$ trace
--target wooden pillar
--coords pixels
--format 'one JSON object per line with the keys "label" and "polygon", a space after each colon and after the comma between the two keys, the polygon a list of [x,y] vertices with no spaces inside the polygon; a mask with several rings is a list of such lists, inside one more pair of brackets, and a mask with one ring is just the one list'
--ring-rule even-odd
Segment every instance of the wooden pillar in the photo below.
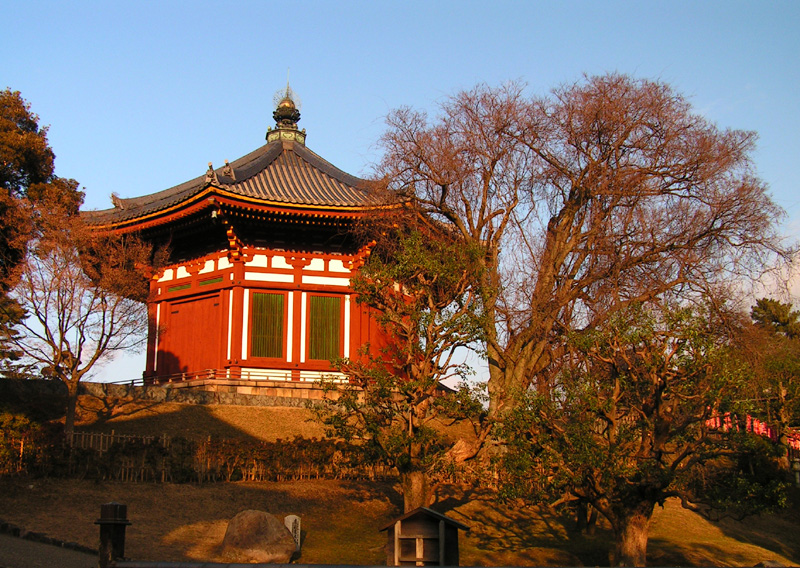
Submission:
{"label": "wooden pillar", "polygon": [[439,566],[445,566],[445,524],[444,520],[439,520]]}
{"label": "wooden pillar", "polygon": [[149,280],[149,299],[147,303],[148,321],[148,334],[146,352],[145,376],[152,376],[157,375],[158,337],[160,332],[159,309],[162,303],[160,296],[161,284],[158,280],[158,275],[154,275]]}
{"label": "wooden pillar", "polygon": [[230,346],[230,356],[228,363],[234,372],[239,371],[242,363],[243,343],[246,349],[247,338],[243,337],[243,325],[244,319],[248,314],[244,314],[244,263],[240,261],[233,262],[233,278],[232,297],[228,299],[231,303],[229,310],[229,322],[231,326],[229,330]]}
{"label": "wooden pillar", "polygon": [[[291,344],[292,350],[291,359],[293,367],[292,372],[292,380],[299,381],[299,368],[301,367],[302,351],[305,341],[302,335],[304,331],[303,319],[303,294],[301,290],[297,289],[289,292],[292,297],[292,326],[291,324],[292,340]],[[294,285],[299,288],[298,284]]]}
{"label": "wooden pillar", "polygon": [[294,290],[290,293],[294,295],[293,302],[293,310],[294,310],[292,327],[294,336],[292,344],[293,349],[292,360],[293,364],[292,375],[292,380],[297,381],[300,379],[300,370],[304,365],[305,361],[306,337],[306,322],[307,296],[304,298],[304,291],[302,283],[303,275],[303,270],[312,260],[303,255],[286,257],[287,263],[291,265],[293,269]]}
{"label": "wooden pillar", "polygon": [[125,538],[126,527],[132,523],[126,518],[128,508],[123,504],[113,502],[101,505],[101,517],[94,523],[100,526],[100,544],[98,554],[99,558],[98,562],[99,568],[109,568],[115,560],[124,558]]}
{"label": "wooden pillar", "polygon": [[398,520],[395,524],[394,531],[394,566],[400,566],[400,543],[401,521]]}

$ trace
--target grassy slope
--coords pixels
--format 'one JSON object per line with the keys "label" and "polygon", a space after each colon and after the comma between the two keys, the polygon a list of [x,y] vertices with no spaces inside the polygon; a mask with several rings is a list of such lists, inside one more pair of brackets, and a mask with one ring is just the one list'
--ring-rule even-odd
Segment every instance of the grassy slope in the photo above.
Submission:
{"label": "grassy slope", "polygon": [[[94,524],[101,503],[115,501],[127,504],[131,521],[126,550],[129,556],[143,560],[214,560],[228,520],[241,510],[256,508],[279,515],[299,514],[305,538],[301,563],[384,564],[385,534],[377,530],[399,514],[402,500],[392,484],[315,481],[287,483],[247,483],[195,485],[98,483],[73,480],[0,480],[0,519],[64,540],[95,547],[99,535]],[[596,537],[585,537],[572,531],[572,519],[533,508],[499,503],[493,493],[476,488],[442,487],[435,508],[472,527],[461,539],[461,565],[601,565],[606,563],[611,534],[601,527]],[[711,523],[669,501],[664,509],[657,509],[651,527],[648,559],[652,565],[752,565],[767,559],[794,565],[800,564],[800,518],[768,516],[737,522]],[[109,401],[86,398],[81,401],[83,429],[124,433],[171,434],[194,438],[210,436],[268,439],[291,439],[294,435],[321,436],[323,432],[304,409],[154,404],[131,401]]]}
{"label": "grassy slope", "polygon": [[[301,516],[304,541],[300,563],[384,564],[385,533],[377,531],[399,513],[401,499],[391,484],[321,481],[282,483],[246,483],[194,485],[101,483],[73,480],[0,480],[0,518],[32,530],[91,547],[96,546],[99,531],[94,524],[102,503],[115,501],[127,504],[130,521],[126,546],[127,555],[138,560],[221,561],[217,553],[229,519],[242,510],[259,508],[282,517],[290,513]],[[593,539],[571,532],[571,520],[530,508],[516,508],[498,503],[490,493],[447,487],[434,507],[471,527],[470,531],[461,535],[461,565],[602,565],[607,563],[609,532],[601,528]],[[652,526],[648,558],[652,565],[752,566],[764,560],[774,560],[787,565],[797,565],[800,558],[797,524],[773,517],[737,522],[710,523],[670,502],[656,513]]]}
{"label": "grassy slope", "polygon": [[308,438],[324,437],[324,429],[314,421],[311,412],[304,408],[231,406],[225,405],[203,405],[168,403],[160,403],[144,400],[111,400],[82,395],[79,401],[79,430],[123,434],[156,435],[164,434],[192,439],[200,439],[210,436],[217,438],[246,438],[273,441],[280,439],[291,439],[298,435]]}

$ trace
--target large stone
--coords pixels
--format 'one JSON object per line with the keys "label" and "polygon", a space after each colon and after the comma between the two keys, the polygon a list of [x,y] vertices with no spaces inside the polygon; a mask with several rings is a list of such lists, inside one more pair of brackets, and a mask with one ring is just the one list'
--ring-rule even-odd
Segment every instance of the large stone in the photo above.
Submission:
{"label": "large stone", "polygon": [[248,510],[238,514],[229,522],[222,546],[222,554],[225,559],[233,562],[288,563],[295,551],[295,542],[291,534],[282,521],[270,514],[262,511]]}

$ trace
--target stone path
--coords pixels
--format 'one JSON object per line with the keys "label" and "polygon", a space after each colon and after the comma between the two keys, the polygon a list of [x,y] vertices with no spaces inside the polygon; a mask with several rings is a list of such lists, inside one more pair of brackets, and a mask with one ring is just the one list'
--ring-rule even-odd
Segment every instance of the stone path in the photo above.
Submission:
{"label": "stone path", "polygon": [[97,568],[98,559],[95,555],[41,543],[4,534],[0,534],[0,568]]}

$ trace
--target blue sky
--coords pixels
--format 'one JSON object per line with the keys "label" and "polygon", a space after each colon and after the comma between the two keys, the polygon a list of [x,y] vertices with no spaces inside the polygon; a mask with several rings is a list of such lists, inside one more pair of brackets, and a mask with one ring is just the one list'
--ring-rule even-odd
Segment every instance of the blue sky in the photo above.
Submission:
{"label": "blue sky", "polygon": [[[217,167],[260,146],[272,121],[273,95],[289,79],[302,101],[300,126],[308,131],[307,146],[345,171],[362,176],[379,157],[375,144],[384,128],[383,116],[401,104],[433,111],[438,100],[482,81],[494,86],[508,80],[524,80],[532,94],[543,94],[560,84],[578,81],[582,75],[615,71],[670,83],[690,100],[696,111],[723,127],[758,131],[760,143],[754,156],[758,172],[788,216],[781,228],[789,237],[800,239],[800,198],[794,169],[800,164],[800,103],[800,2],[683,1],[575,2],[469,1],[337,2],[177,2],[53,2],[0,0],[4,23],[0,44],[0,86],[20,91],[49,129],[49,140],[57,156],[56,173],[78,180],[86,193],[86,208],[109,208],[111,192],[128,198],[158,191],[203,174],[210,160]],[[140,376],[141,357],[106,367],[106,379]]]}

